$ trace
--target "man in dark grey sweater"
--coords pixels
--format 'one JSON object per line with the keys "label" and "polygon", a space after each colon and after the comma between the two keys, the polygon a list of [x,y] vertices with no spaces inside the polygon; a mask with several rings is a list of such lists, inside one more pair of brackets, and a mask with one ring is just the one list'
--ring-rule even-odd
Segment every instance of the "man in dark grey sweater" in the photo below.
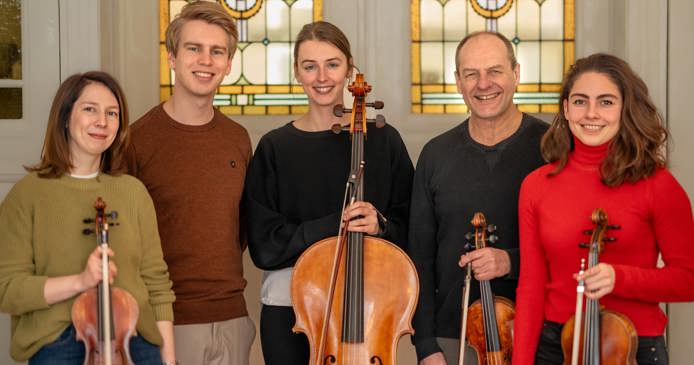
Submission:
{"label": "man in dark grey sweater", "polygon": [[[519,82],[520,67],[516,61],[511,43],[499,33],[481,32],[471,34],[461,41],[456,52],[456,80],[458,89],[470,111],[470,117],[461,124],[430,141],[424,148],[418,161],[413,187],[408,252],[415,263],[420,279],[420,298],[414,321],[415,334],[413,338],[420,365],[457,364],[461,316],[461,296],[465,273],[461,267],[471,262],[474,276],[470,292],[470,304],[481,297],[477,280],[489,280],[494,294],[514,300],[519,268],[517,205],[520,185],[527,174],[544,163],[540,153],[540,139],[548,127],[545,123],[529,115],[521,113],[513,103],[513,94]],[[488,222],[497,226],[500,239],[492,246],[464,254],[465,234],[474,230],[470,222],[475,212],[484,212]],[[468,349],[464,363],[473,365],[476,361]]]}

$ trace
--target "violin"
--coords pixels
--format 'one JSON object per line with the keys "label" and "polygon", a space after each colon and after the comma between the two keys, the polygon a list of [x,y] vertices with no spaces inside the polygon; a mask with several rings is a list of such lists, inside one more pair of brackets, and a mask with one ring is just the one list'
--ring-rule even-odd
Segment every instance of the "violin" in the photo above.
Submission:
{"label": "violin", "polygon": [[[305,333],[310,345],[310,364],[317,365],[329,364],[348,365],[377,364],[395,364],[397,342],[402,335],[414,333],[411,322],[417,302],[419,287],[417,274],[413,263],[401,249],[386,240],[347,230],[347,222],[341,222],[338,236],[324,239],[310,246],[299,258],[295,266],[291,283],[291,295],[296,316],[294,331]],[[343,211],[349,204],[363,199],[364,145],[367,122],[382,126],[386,120],[381,116],[372,121],[366,118],[366,107],[383,108],[383,102],[366,103],[366,95],[372,88],[365,82],[363,74],[357,74],[355,80],[348,88],[354,97],[353,109],[345,109],[340,105],[335,106],[334,113],[338,117],[351,112],[351,123],[346,127],[337,125],[332,128],[336,134],[346,129],[351,133],[351,168],[343,202]]]}
{"label": "violin", "polygon": [[[459,356],[459,365],[463,365],[466,340],[475,351],[477,356],[477,364],[486,364],[493,365],[511,364],[513,336],[513,321],[515,317],[515,311],[513,302],[505,297],[495,296],[492,292],[489,280],[479,280],[481,297],[468,308],[471,271],[471,263],[467,263],[466,268],[465,288],[463,294],[461,337]],[[479,249],[487,247],[487,243],[495,243],[499,238],[493,234],[496,230],[496,226],[487,224],[486,219],[483,213],[475,213],[471,222],[475,229],[474,234],[468,233],[465,237],[470,241],[474,240],[474,249]]]}
{"label": "violin", "polygon": [[86,355],[84,365],[133,365],[129,350],[129,340],[135,334],[139,310],[136,300],[127,291],[109,285],[108,255],[107,255],[109,227],[118,223],[109,223],[109,219],[114,220],[118,217],[116,212],[105,213],[106,203],[99,196],[94,205],[96,212],[95,218],[84,219],[84,223],[95,224],[93,229],[88,228],[83,230],[84,235],[95,234],[97,243],[101,249],[102,279],[96,288],[89,289],[78,296],[72,307],[72,319],[76,332],[76,340],[84,342]]}
{"label": "violin", "polygon": [[[568,320],[562,329],[561,340],[565,365],[573,364],[592,365],[637,365],[636,356],[638,345],[637,333],[631,320],[624,314],[609,310],[601,309],[598,300],[592,299],[585,299],[585,314],[581,313],[584,290],[584,284],[581,280],[577,286],[577,306],[575,315]],[[608,217],[603,209],[598,208],[592,214],[591,218],[594,228],[583,233],[591,234],[591,240],[589,244],[581,243],[580,247],[589,248],[588,263],[588,269],[598,264],[599,255],[604,249],[604,242],[614,242],[616,238],[605,236],[608,230],[620,229],[618,225],[608,224]],[[582,260],[581,272],[584,268],[585,260]]]}

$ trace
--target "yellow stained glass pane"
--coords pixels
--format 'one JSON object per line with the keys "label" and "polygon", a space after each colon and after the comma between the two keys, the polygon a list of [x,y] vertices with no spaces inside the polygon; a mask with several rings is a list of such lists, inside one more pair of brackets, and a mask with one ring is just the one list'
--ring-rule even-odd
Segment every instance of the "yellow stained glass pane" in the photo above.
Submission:
{"label": "yellow stained glass pane", "polygon": [[436,104],[432,105],[423,105],[421,110],[425,113],[441,114],[444,113],[445,109],[444,110],[444,105],[439,105]]}
{"label": "yellow stained glass pane", "polygon": [[542,29],[542,38],[549,40],[563,40],[564,35],[563,31],[564,25],[564,17],[562,1],[555,0],[551,1],[546,1],[541,5],[542,19],[541,27]]}
{"label": "yellow stained glass pane", "polygon": [[441,41],[443,34],[443,9],[439,1],[435,0],[421,0],[420,11],[421,28],[420,37],[422,41]]}
{"label": "yellow stained glass pane", "polygon": [[[21,34],[21,0],[0,0],[0,79],[7,79],[22,80],[22,51],[21,47],[22,43]],[[20,100],[19,109],[21,115],[21,91],[18,96]],[[13,89],[4,89],[8,91]]]}
{"label": "yellow stained glass pane", "polygon": [[256,84],[264,84],[266,81],[265,74],[266,76],[266,47],[261,43],[255,43],[251,44],[243,50],[243,72],[244,76],[249,83]]}
{"label": "yellow stained glass pane", "polygon": [[0,88],[0,119],[21,119],[23,110],[22,105],[22,88]]}
{"label": "yellow stained glass pane", "polygon": [[541,83],[561,83],[563,76],[563,42],[559,41],[547,41],[541,43],[541,65],[542,63],[541,72]]}
{"label": "yellow stained glass pane", "polygon": [[517,31],[518,37],[522,40],[536,40],[540,39],[540,10],[536,0],[517,0],[516,6],[517,8],[517,18],[518,20],[517,25],[518,29]]}
{"label": "yellow stained glass pane", "polygon": [[540,65],[539,42],[528,41],[526,42],[522,42],[518,44],[516,57],[521,66],[520,70],[520,83],[539,83],[540,79]]}
{"label": "yellow stained glass pane", "polygon": [[443,45],[440,43],[421,43],[421,63],[422,67],[421,82],[425,84],[442,83],[443,81],[443,67],[444,63],[443,56]]}
{"label": "yellow stained glass pane", "polygon": [[263,5],[266,9],[266,14],[265,23],[267,30],[267,36],[270,41],[282,41],[287,42],[291,40],[290,30],[289,25],[290,21],[289,12],[289,8],[285,2],[281,0],[265,0]]}
{"label": "yellow stained glass pane", "polygon": [[466,16],[467,8],[466,4],[467,0],[451,0],[444,6],[444,41],[453,41],[458,42],[464,38],[466,34],[466,24],[465,20]]}
{"label": "yellow stained glass pane", "polygon": [[446,113],[457,113],[464,114],[468,112],[468,109],[466,105],[462,104],[450,104],[445,106]]}

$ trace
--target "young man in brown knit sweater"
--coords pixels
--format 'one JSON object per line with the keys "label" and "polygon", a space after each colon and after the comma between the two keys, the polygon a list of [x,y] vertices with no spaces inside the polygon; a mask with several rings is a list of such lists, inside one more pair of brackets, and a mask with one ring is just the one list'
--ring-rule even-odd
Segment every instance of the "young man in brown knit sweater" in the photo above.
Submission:
{"label": "young man in brown knit sweater", "polygon": [[174,329],[177,357],[181,364],[248,364],[250,347],[255,336],[255,326],[248,317],[243,292],[247,282],[243,279],[242,256],[244,245],[240,205],[246,171],[251,155],[250,139],[246,130],[213,108],[213,98],[217,88],[230,70],[238,35],[233,19],[219,4],[201,1],[185,5],[180,14],[167,28],[166,39],[169,66],[175,73],[174,93],[170,99],[152,109],[132,126],[132,144],[129,155],[129,171],[145,184],[154,201],[163,250],[177,299],[174,305]]}

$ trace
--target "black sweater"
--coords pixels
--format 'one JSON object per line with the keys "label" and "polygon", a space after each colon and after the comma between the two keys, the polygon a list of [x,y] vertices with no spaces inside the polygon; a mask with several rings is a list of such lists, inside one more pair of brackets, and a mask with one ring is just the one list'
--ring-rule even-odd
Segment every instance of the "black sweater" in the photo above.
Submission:
{"label": "black sweater", "polygon": [[[337,235],[341,214],[342,201],[350,168],[351,140],[347,131],[337,135],[331,131],[311,132],[301,131],[290,123],[268,133],[261,138],[251,162],[246,182],[246,200],[249,210],[249,251],[255,265],[264,270],[275,270],[292,266],[304,250],[314,243],[324,238]],[[411,188],[414,169],[402,139],[393,127],[387,125],[381,129],[369,128],[364,148],[365,163],[364,176],[364,200],[373,204],[388,220],[387,230],[383,238],[403,248],[406,242]]]}
{"label": "black sweater", "polygon": [[[533,117],[524,114],[519,130],[505,140],[492,147],[479,144],[469,136],[468,120],[437,137],[425,145],[418,162],[413,187],[408,252],[416,265],[420,281],[420,297],[413,323],[415,330],[413,339],[419,360],[435,352],[441,351],[436,342],[435,337],[459,338],[460,332],[462,287],[464,283],[464,270],[457,265],[465,242],[464,234],[474,230],[470,223],[475,212],[484,212],[488,223],[497,225],[499,240],[493,246],[507,251],[511,259],[511,273],[505,277],[490,281],[493,293],[514,300],[519,270],[519,254],[517,205],[520,185],[527,174],[543,164],[540,152],[540,141],[548,125]],[[473,278],[470,293],[470,304],[480,297],[479,285]]]}

